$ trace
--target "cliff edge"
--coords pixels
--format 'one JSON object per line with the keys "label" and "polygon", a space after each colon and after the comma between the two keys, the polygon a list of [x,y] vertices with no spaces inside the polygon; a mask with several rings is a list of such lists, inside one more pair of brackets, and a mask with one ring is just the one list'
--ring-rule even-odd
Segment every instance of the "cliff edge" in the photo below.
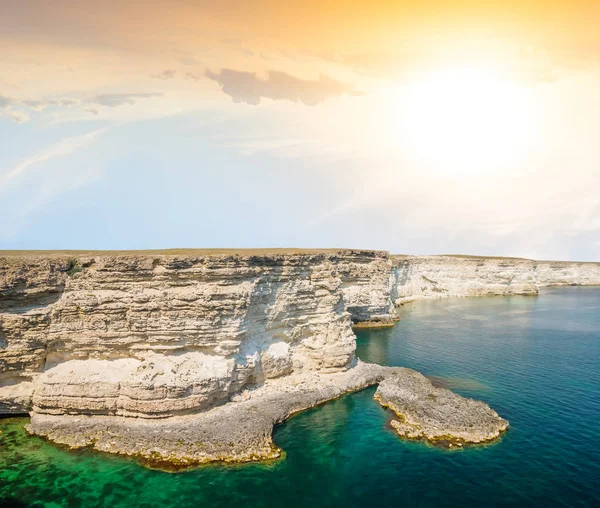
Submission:
{"label": "cliff edge", "polygon": [[[374,384],[397,372],[394,368],[363,364],[354,359],[355,341],[353,326],[391,326],[398,317],[394,306],[410,299],[449,296],[536,294],[539,286],[562,284],[600,284],[600,264],[545,262],[515,259],[450,256],[390,256],[387,252],[358,250],[173,250],[169,251],[117,252],[0,252],[0,415],[31,413],[30,431],[73,446],[93,445],[107,452],[139,454],[147,458],[188,464],[214,460],[252,460],[276,456],[270,437],[272,426],[294,413],[350,391]],[[208,431],[221,421],[228,422],[223,432]],[[248,431],[233,431],[237,424]]]}

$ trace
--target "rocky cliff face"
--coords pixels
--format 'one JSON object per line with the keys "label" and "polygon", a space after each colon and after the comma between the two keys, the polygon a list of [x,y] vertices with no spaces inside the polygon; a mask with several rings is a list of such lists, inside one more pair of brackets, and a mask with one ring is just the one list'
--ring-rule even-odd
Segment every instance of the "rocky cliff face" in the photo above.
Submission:
{"label": "rocky cliff face", "polygon": [[354,358],[355,341],[351,325],[391,325],[396,318],[394,303],[422,297],[535,294],[540,286],[562,284],[600,284],[600,263],[541,262],[523,259],[440,256],[393,256],[381,251],[345,251],[242,253],[129,254],[95,253],[70,256],[62,253],[10,255],[0,258],[0,413],[23,412],[33,408],[36,412],[52,414],[95,414],[160,417],[207,409],[226,401],[244,387],[299,371],[333,372],[346,370]]}
{"label": "rocky cliff face", "polygon": [[315,370],[326,372],[344,371],[354,359],[355,342],[350,320],[389,319],[394,310],[389,293],[389,259],[386,253],[363,251],[254,255],[156,256],[152,255],[29,256],[0,259],[0,381],[4,412],[28,410],[27,396],[31,396],[34,411],[51,414],[106,414],[128,416],[162,417],[211,407],[224,401],[244,387],[296,371]]}
{"label": "rocky cliff face", "polygon": [[392,282],[391,298],[397,303],[422,298],[432,298],[450,296],[521,295],[536,295],[540,287],[558,285],[600,285],[600,263],[588,263],[537,261],[525,259],[459,256],[391,256],[392,261],[391,278]]}
{"label": "rocky cliff face", "polygon": [[[600,264],[586,263],[541,262],[519,259],[440,256],[390,256],[387,252],[342,250],[338,251],[303,251],[213,252],[199,251],[120,253],[7,253],[0,256],[0,414],[31,413],[31,431],[74,446],[93,444],[106,451],[148,455],[160,429],[174,429],[173,439],[163,439],[156,453],[166,461],[250,460],[272,456],[271,427],[289,414],[379,381],[395,370],[355,362],[355,338],[351,326],[390,326],[396,318],[395,305],[411,299],[446,296],[536,294],[540,286],[566,284],[600,285]],[[255,419],[250,441],[237,427],[240,417]],[[228,417],[228,431],[211,432],[223,413]],[[179,434],[190,437],[185,450],[181,449]],[[197,431],[184,431],[189,416]],[[224,433],[236,438],[224,443]]]}
{"label": "rocky cliff face", "polygon": [[375,257],[371,252],[363,256],[354,255],[351,262],[346,262],[339,266],[339,272],[342,283],[342,291],[345,307],[349,311],[354,326],[385,326],[392,325],[398,318],[394,303],[392,299],[393,282],[390,276],[392,265],[389,255],[385,253],[378,253]]}

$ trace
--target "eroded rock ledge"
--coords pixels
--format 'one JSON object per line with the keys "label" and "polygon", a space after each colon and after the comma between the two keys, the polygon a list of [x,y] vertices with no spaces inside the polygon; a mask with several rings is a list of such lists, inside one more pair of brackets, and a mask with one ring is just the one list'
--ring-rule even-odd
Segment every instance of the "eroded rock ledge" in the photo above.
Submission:
{"label": "eroded rock ledge", "polygon": [[205,410],[224,403],[247,386],[260,384],[265,380],[305,371],[328,373],[344,371],[353,363],[355,344],[351,321],[374,319],[386,323],[396,316],[389,292],[389,255],[383,251],[194,251],[119,253],[16,253],[0,257],[0,412],[4,414],[30,412],[58,415],[98,415],[161,418]]}
{"label": "eroded rock ledge", "polygon": [[386,377],[379,385],[374,397],[382,405],[392,410],[398,418],[390,423],[400,436],[411,439],[420,439],[446,446],[461,446],[465,444],[488,442],[495,439],[508,428],[509,423],[483,402],[462,397],[444,388],[436,388],[424,375],[409,369],[397,369],[394,373]]}
{"label": "eroded rock ledge", "polygon": [[86,415],[55,415],[33,412],[28,431],[72,448],[91,447],[100,451],[138,457],[148,466],[173,471],[212,462],[243,462],[278,459],[284,452],[272,442],[273,427],[295,414],[346,394],[380,383],[374,398],[385,407],[392,409],[400,419],[391,423],[401,436],[426,440],[451,446],[490,441],[498,437],[508,426],[508,422],[500,417],[484,403],[461,397],[447,390],[433,387],[430,381],[416,371],[399,367],[387,367],[358,361],[346,371],[332,374],[312,373],[301,373],[270,380],[259,386],[246,389],[237,395],[228,403],[203,412],[154,420],[116,416]]}
{"label": "eroded rock ledge", "polygon": [[359,390],[377,383],[401,369],[364,363],[359,361],[346,371],[332,374],[312,373],[300,373],[266,381],[262,386],[247,389],[232,398],[231,402],[204,412],[154,420],[116,416],[56,415],[33,413],[28,431],[73,448],[89,446],[101,451],[141,457],[148,465],[164,469],[176,469],[215,461],[244,462],[279,458],[283,452],[272,441],[273,427],[300,411],[311,408],[347,393]]}
{"label": "eroded rock ledge", "polygon": [[[356,344],[352,327],[391,326],[398,317],[394,306],[410,299],[453,296],[535,294],[542,285],[600,285],[600,263],[541,262],[521,259],[450,256],[390,256],[388,252],[356,250],[275,250],[229,251],[174,250],[131,252],[0,252],[0,414],[31,413],[30,431],[71,446],[93,446],[104,451],[140,455],[147,460],[168,461],[185,465],[215,460],[253,460],[276,457],[280,453],[271,442],[271,427],[295,412],[378,382],[394,372],[397,388],[417,398],[402,400],[390,379],[382,384],[377,395],[406,418],[395,427],[405,434],[438,440],[449,427],[454,438],[467,442],[492,438],[502,425],[485,407],[433,390],[409,371],[356,363],[354,356]],[[459,425],[472,423],[480,434],[465,434]],[[459,412],[453,416],[453,403],[476,419],[471,421]],[[488,422],[489,432],[479,425]]]}

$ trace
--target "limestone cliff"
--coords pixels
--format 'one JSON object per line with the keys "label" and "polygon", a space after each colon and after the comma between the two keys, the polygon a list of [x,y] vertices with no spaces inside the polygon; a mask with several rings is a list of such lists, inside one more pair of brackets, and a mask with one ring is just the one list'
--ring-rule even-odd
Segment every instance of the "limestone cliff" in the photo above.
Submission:
{"label": "limestone cliff", "polygon": [[[410,299],[449,296],[536,294],[540,285],[600,285],[600,263],[542,262],[520,259],[455,256],[390,256],[387,252],[347,250],[283,251],[176,251],[136,252],[0,252],[0,414],[31,413],[30,431],[73,446],[94,445],[101,450],[140,455],[185,464],[215,460],[251,460],[276,456],[270,434],[273,425],[293,413],[347,392],[373,384],[393,374],[398,381],[398,369],[362,364],[354,359],[355,341],[352,326],[389,326],[398,318],[394,306]],[[215,429],[219,421],[227,421],[227,428]]]}
{"label": "limestone cliff", "polygon": [[375,255],[370,253],[362,256],[354,255],[352,261],[339,266],[339,271],[342,283],[342,291],[345,307],[350,313],[354,327],[367,326],[385,326],[392,325],[398,318],[394,303],[392,299],[393,282],[390,276],[392,265],[390,257],[387,253]]}
{"label": "limestone cliff", "polygon": [[0,263],[0,412],[29,410],[28,397],[32,397],[35,412],[53,414],[106,414],[128,416],[160,417],[206,409],[223,402],[246,386],[297,371],[312,370],[331,372],[347,369],[354,357],[355,342],[351,327],[351,320],[388,319],[394,311],[389,292],[389,257],[386,253],[366,251],[259,253],[251,254],[206,253],[202,255],[97,254],[5,256]]}
{"label": "limestone cliff", "polygon": [[391,296],[396,304],[415,299],[456,296],[517,295],[536,295],[540,287],[559,285],[600,285],[600,263],[590,263],[539,261],[515,258],[461,256],[399,256],[392,256],[391,283]]}
{"label": "limestone cliff", "polygon": [[49,414],[103,414],[129,416],[160,417],[207,409],[224,402],[244,387],[293,372],[308,371],[336,372],[347,369],[354,357],[355,341],[350,325],[391,325],[396,318],[394,303],[422,297],[536,294],[540,286],[564,284],[600,284],[600,263],[541,262],[523,259],[456,256],[391,256],[386,252],[341,250],[337,251],[192,251],[113,253],[7,253],[0,258],[0,414],[33,410]]}

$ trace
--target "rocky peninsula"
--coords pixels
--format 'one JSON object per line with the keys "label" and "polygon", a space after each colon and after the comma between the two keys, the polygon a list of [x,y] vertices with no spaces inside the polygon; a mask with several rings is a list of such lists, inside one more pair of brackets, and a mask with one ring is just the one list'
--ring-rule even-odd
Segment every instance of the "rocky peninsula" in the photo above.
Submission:
{"label": "rocky peninsula", "polygon": [[412,299],[451,296],[535,294],[542,285],[600,285],[600,263],[542,262],[518,259],[451,256],[393,256],[384,251],[346,250],[173,250],[116,252],[47,251],[0,252],[0,415],[31,414],[30,432],[73,447],[92,446],[103,451],[141,456],[150,463],[183,466],[213,461],[244,461],[274,458],[282,453],[271,441],[272,427],[295,413],[347,393],[380,383],[376,398],[402,417],[395,427],[401,435],[437,440],[451,436],[457,442],[480,442],[497,436],[508,424],[486,406],[432,387],[424,377],[407,369],[366,364],[356,360],[353,326],[392,326],[397,319],[396,306]]}

